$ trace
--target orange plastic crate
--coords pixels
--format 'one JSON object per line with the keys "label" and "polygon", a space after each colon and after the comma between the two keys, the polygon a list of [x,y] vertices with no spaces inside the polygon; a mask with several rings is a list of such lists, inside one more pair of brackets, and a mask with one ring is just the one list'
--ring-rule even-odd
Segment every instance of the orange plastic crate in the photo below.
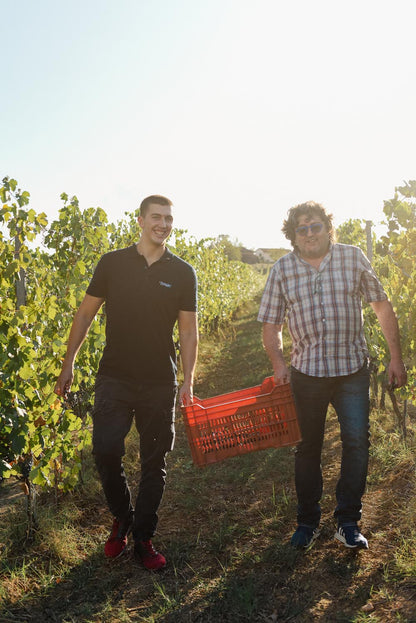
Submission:
{"label": "orange plastic crate", "polygon": [[201,467],[234,456],[271,447],[279,447],[297,444],[301,438],[290,384],[276,386],[272,377],[267,377],[261,385],[201,400],[195,396],[193,404],[181,407],[188,439],[194,464]]}

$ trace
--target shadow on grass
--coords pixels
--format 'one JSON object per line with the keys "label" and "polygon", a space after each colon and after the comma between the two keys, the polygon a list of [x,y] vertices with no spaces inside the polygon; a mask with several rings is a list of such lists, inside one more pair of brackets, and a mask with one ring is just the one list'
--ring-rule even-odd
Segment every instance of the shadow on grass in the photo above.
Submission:
{"label": "shadow on grass", "polygon": [[[344,623],[352,621],[370,596],[373,585],[379,580],[377,572],[367,577],[357,588],[353,588],[354,580],[359,573],[362,563],[361,554],[341,551],[337,552],[335,557],[331,550],[320,556],[319,563],[313,562],[314,552],[295,552],[288,544],[277,543],[263,550],[253,561],[248,561],[229,572],[224,572],[215,587],[185,604],[178,604],[171,612],[167,612],[161,620],[173,623],[197,622],[208,623],[244,621],[248,622],[263,621],[274,621],[302,623],[319,620],[329,623]],[[150,607],[146,613],[150,622],[153,611]],[[163,587],[169,596],[169,582]],[[309,571],[313,565],[313,576]]]}
{"label": "shadow on grass", "polygon": [[368,600],[372,588],[379,580],[379,571],[369,575],[356,588],[352,587],[365,559],[365,552],[357,554],[342,550],[324,534],[309,552],[297,552],[277,538],[264,549],[243,557],[233,565],[229,554],[239,546],[238,525],[232,537],[225,548],[217,550],[217,557],[207,557],[205,569],[197,570],[196,563],[200,558],[199,548],[206,551],[209,546],[202,540],[198,545],[192,538],[166,541],[166,552],[171,565],[164,573],[150,574],[136,564],[130,553],[111,563],[103,560],[101,548],[71,570],[60,582],[38,591],[18,604],[5,603],[0,610],[0,623],[47,622],[53,623],[135,621],[197,622],[276,621],[302,623],[309,621],[348,622]]}
{"label": "shadow on grass", "polygon": [[129,576],[133,572],[120,571],[121,567],[114,572],[103,559],[102,553],[96,552],[81,563],[72,567],[71,571],[61,578],[56,578],[54,584],[34,590],[17,604],[5,601],[0,608],[0,622],[5,623],[30,621],[41,622],[85,621],[96,620],[96,615],[101,612],[108,601],[115,603],[123,598],[123,589]]}
{"label": "shadow on grass", "polygon": [[108,561],[103,557],[102,544],[91,555],[82,562],[73,566],[63,578],[56,578],[53,584],[33,591],[17,604],[6,600],[0,607],[0,623],[22,623],[28,621],[38,623],[74,623],[127,621],[136,620],[137,613],[142,610],[147,610],[149,605],[153,611],[158,600],[162,603],[158,588],[164,576],[171,576],[173,572],[149,573],[134,559],[131,546],[125,554],[115,561]]}

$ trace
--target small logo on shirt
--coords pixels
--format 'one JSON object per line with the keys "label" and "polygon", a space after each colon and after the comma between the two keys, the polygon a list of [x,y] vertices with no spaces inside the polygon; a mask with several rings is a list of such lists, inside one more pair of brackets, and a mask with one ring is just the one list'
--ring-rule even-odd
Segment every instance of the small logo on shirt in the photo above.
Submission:
{"label": "small logo on shirt", "polygon": [[164,287],[169,288],[173,287],[172,286],[172,284],[161,281],[159,281],[159,284]]}

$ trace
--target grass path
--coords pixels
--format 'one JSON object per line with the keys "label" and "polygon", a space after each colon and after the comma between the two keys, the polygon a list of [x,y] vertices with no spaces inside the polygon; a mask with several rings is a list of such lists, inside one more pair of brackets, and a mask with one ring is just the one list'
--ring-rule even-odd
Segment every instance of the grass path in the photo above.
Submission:
{"label": "grass path", "polygon": [[[410,451],[405,451],[388,425],[389,418],[377,415],[375,442],[378,449],[372,456],[368,491],[364,499],[363,532],[369,537],[370,551],[357,553],[347,551],[333,539],[334,490],[339,468],[338,427],[333,413],[329,415],[323,460],[325,483],[321,537],[309,552],[294,552],[288,544],[296,513],[293,472],[294,448],[271,449],[238,457],[201,469],[193,467],[181,417],[177,423],[177,440],[174,452],[170,455],[167,487],[160,511],[159,531],[154,542],[167,555],[169,566],[162,574],[150,574],[135,563],[130,552],[112,564],[103,559],[102,548],[110,521],[99,486],[93,477],[78,491],[67,497],[56,511],[46,501],[40,510],[41,528],[36,545],[6,544],[2,557],[0,623],[43,622],[123,623],[132,621],[185,623],[234,622],[302,623],[313,622],[416,622],[416,537],[411,518],[416,516],[414,462]],[[270,374],[269,362],[260,345],[260,326],[255,319],[257,302],[243,307],[232,328],[214,340],[202,342],[195,391],[201,398],[257,384]],[[130,474],[136,462],[137,441],[132,434],[125,466]],[[16,508],[12,519],[22,522],[20,509]]]}

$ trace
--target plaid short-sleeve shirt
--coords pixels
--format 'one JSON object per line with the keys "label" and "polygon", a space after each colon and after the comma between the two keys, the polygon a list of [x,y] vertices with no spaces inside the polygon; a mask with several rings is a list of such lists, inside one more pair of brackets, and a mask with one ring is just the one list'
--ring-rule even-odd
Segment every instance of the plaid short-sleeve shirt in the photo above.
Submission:
{"label": "plaid short-sleeve shirt", "polygon": [[352,374],[362,367],[368,354],[363,328],[362,313],[362,298],[367,302],[386,300],[387,295],[364,253],[357,247],[337,243],[330,246],[329,252],[317,270],[292,251],[278,260],[272,268],[264,291],[258,316],[258,321],[281,325],[286,321],[292,341],[291,363],[294,368],[307,375],[321,377],[331,377]]}

